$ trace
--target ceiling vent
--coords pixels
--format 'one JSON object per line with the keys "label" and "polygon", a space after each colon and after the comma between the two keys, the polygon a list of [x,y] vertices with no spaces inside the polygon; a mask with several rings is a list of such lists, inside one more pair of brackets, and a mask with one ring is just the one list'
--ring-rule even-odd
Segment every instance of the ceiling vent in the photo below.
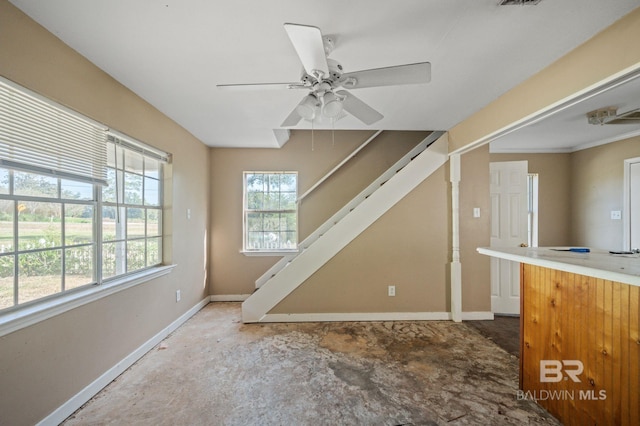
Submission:
{"label": "ceiling vent", "polygon": [[587,113],[588,122],[595,125],[614,124],[640,124],[640,109],[632,110],[621,114],[617,114],[617,108],[612,107],[597,110]]}
{"label": "ceiling vent", "polygon": [[499,2],[499,6],[516,5],[534,5],[538,4],[541,0],[502,0]]}

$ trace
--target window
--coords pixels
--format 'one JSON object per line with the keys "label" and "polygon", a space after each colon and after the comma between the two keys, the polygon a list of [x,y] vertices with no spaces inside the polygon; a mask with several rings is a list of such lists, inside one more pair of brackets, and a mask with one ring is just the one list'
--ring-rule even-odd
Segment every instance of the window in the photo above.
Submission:
{"label": "window", "polygon": [[106,186],[56,177],[17,169],[0,168],[0,309],[8,308],[133,272],[160,264],[162,260],[162,206],[161,199],[162,185],[161,176],[162,164],[159,160],[131,150],[110,141]]}
{"label": "window", "polygon": [[160,265],[162,261],[162,222],[163,164],[169,161],[169,155],[122,135],[0,77],[0,311],[47,298],[116,280],[128,274]]}
{"label": "window", "polygon": [[108,186],[102,187],[102,277],[107,278],[135,271],[161,263],[162,226],[161,191],[161,163],[158,159],[150,157],[122,146],[119,139],[111,137],[107,149],[107,176]]}
{"label": "window", "polygon": [[244,172],[244,252],[297,250],[297,172]]}
{"label": "window", "polygon": [[94,263],[96,248],[95,227],[96,198],[93,184],[69,180],[16,170],[0,169],[0,310],[96,282]]}

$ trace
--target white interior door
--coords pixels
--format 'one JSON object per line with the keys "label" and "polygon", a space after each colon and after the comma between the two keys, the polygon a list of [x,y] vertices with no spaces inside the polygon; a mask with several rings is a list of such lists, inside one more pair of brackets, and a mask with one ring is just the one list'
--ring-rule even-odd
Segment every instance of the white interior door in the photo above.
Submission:
{"label": "white interior door", "polygon": [[627,249],[636,249],[640,248],[640,159],[636,162],[630,163],[629,178],[629,211],[628,213],[630,229],[630,247]]}
{"label": "white interior door", "polygon": [[[527,161],[516,161],[512,162],[490,162],[491,229],[491,247],[516,247],[527,243],[528,239],[527,208],[527,181],[528,165]],[[491,258],[491,294],[492,312],[499,314],[520,314],[520,276],[518,263],[495,258]]]}

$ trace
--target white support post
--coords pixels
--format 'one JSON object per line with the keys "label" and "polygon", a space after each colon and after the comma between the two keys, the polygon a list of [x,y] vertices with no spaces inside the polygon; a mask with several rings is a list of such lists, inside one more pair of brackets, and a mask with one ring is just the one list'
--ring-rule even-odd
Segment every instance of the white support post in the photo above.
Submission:
{"label": "white support post", "polygon": [[452,248],[451,277],[451,313],[453,321],[458,322],[462,322],[462,278],[460,256],[459,216],[459,185],[461,173],[460,172],[460,154],[454,154],[450,156],[450,176],[452,196]]}

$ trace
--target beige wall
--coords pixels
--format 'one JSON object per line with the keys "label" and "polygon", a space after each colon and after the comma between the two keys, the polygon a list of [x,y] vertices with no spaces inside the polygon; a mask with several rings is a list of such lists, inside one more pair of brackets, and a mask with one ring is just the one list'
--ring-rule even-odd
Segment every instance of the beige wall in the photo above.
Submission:
{"label": "beige wall", "polygon": [[[247,258],[237,253],[241,246],[241,171],[251,169],[282,169],[305,170],[301,178],[300,192],[367,136],[368,132],[336,133],[336,146],[326,150],[330,140],[328,132],[315,132],[317,150],[310,152],[309,132],[295,132],[283,150],[238,151],[206,148],[195,138],[76,53],[5,1],[0,0],[0,74],[131,136],[173,153],[172,194],[166,218],[171,259],[177,266],[171,275],[141,285],[0,338],[0,411],[3,423],[20,425],[36,423],[211,292],[215,294],[240,294],[253,292],[253,282],[277,258]],[[448,310],[448,263],[450,259],[450,201],[447,165],[426,180],[278,306],[273,312],[308,312]],[[634,46],[640,35],[640,8],[593,39],[452,129],[449,136],[452,151],[463,147],[550,104],[640,62],[640,50]],[[488,213],[488,153],[485,147],[463,155],[461,191],[461,252],[463,264],[463,310],[484,311],[490,309],[488,260],[476,255],[474,247],[488,245],[488,214],[476,220],[469,217],[474,206]],[[300,220],[303,235],[334,208],[323,209],[335,200],[348,197],[357,188],[337,186],[315,195],[316,208],[311,208],[313,197],[301,207],[310,211]],[[588,169],[597,169],[608,155],[595,160],[590,150],[574,154],[572,181],[584,179]],[[589,217],[575,222],[571,238],[577,244],[592,245],[584,233],[593,226]],[[401,146],[386,146],[381,157],[371,153],[375,167],[381,167],[412,143],[405,140]],[[590,209],[589,192],[579,188],[571,201],[578,209]],[[398,295],[392,300],[385,296],[387,284],[397,285]],[[580,185],[602,187],[609,181],[604,177]],[[182,303],[175,303],[175,289],[182,289]],[[600,238],[612,230],[598,224]],[[207,261],[211,262],[209,289],[206,275]],[[372,169],[353,167],[353,175]],[[206,254],[207,240],[210,236],[211,255]],[[193,216],[188,222],[185,212],[190,207]],[[371,267],[380,274],[375,276],[364,266]],[[607,201],[607,211],[617,202]],[[209,222],[213,233],[207,236]]]}
{"label": "beige wall", "polygon": [[572,154],[572,187],[570,200],[573,207],[573,212],[571,225],[571,239],[575,244],[609,250],[623,250],[623,220],[611,220],[611,210],[623,210],[623,181],[624,174],[623,163],[625,159],[640,157],[640,136],[629,139],[576,152]]}
{"label": "beige wall", "polygon": [[[208,295],[206,272],[207,266],[206,239],[209,210],[208,166],[208,148],[183,129],[68,47],[5,0],[0,0],[0,75],[80,112],[115,129],[173,154],[171,198],[167,202],[165,221],[170,260],[177,265],[171,274],[110,296],[0,338],[0,423],[10,425],[34,424],[49,414]],[[182,301],[175,303],[175,292],[181,289]],[[191,220],[186,219],[185,208],[192,208]]]}
{"label": "beige wall", "polygon": [[640,157],[640,136],[625,140],[571,153],[557,154],[490,154],[491,161],[504,161],[527,160],[529,164],[529,172],[539,174],[539,246],[562,246],[567,245],[584,246],[609,250],[619,250],[623,248],[623,220],[611,220],[611,210],[623,210],[623,163],[625,159]]}
{"label": "beige wall", "polygon": [[[448,199],[445,168],[443,166],[368,228],[273,309],[269,313],[319,313],[370,312],[438,312],[447,311],[448,293],[446,275],[448,262],[447,243],[449,218],[445,207]],[[396,285],[396,297],[387,297],[387,285]]]}
{"label": "beige wall", "polygon": [[[447,164],[390,210],[279,304],[269,313],[417,312],[447,312],[450,306],[449,265],[451,258],[449,169]],[[315,150],[311,151],[309,131],[296,131],[282,150],[221,148],[211,150],[212,213],[211,294],[247,294],[253,292],[255,280],[280,258],[274,257],[248,257],[239,252],[242,246],[242,171],[247,170],[299,170],[299,193],[303,193],[329,170],[371,134],[366,132],[335,132],[335,146],[329,132],[315,132]],[[490,311],[489,259],[476,253],[477,246],[487,246],[489,242],[489,190],[488,147],[484,146],[462,156],[461,209],[461,255],[463,262],[463,310],[468,311]],[[423,132],[384,132],[366,148],[302,203],[299,215],[301,238],[305,237],[427,135]],[[396,285],[397,296],[392,298],[387,296],[387,285]],[[478,219],[472,219],[473,207],[480,207],[484,214]]]}
{"label": "beige wall", "polygon": [[[299,185],[298,191],[301,195],[374,133],[366,131],[314,131],[314,149],[311,148],[311,131],[293,131],[290,140],[280,149],[247,149],[215,148],[210,151],[211,164],[210,179],[212,183],[211,228],[211,294],[251,294],[255,289],[255,281],[280,258],[246,256],[240,253],[242,246],[242,171],[298,171]],[[383,132],[329,179],[302,201],[299,213],[299,227],[302,240],[418,143],[427,136],[428,132]]]}
{"label": "beige wall", "polygon": [[[461,156],[460,209],[459,217],[460,233],[460,255],[462,266],[462,312],[487,312],[491,310],[490,287],[490,259],[486,256],[478,254],[476,248],[481,247],[487,247],[490,243],[490,207],[489,146],[483,146]],[[481,213],[480,218],[473,218],[473,209],[476,207],[480,208]]]}
{"label": "beige wall", "polygon": [[[450,308],[449,270],[451,258],[450,219],[451,203],[448,165],[445,165],[427,179],[342,250],[272,310],[269,313],[336,313],[359,312],[448,312]],[[463,261],[463,310],[468,311],[490,311],[489,282],[489,259],[477,254],[476,247],[489,245],[488,214],[478,219],[471,219],[474,206],[486,212],[488,208],[488,147],[483,147],[462,157],[461,209],[464,213],[461,222],[461,257]],[[389,285],[396,285],[396,297],[389,297],[386,290]]]}
{"label": "beige wall", "polygon": [[537,173],[539,177],[539,200],[538,209],[539,213],[538,220],[539,231],[538,246],[554,246],[577,245],[577,242],[571,240],[571,203],[570,199],[571,193],[571,153],[548,153],[546,154],[491,154],[489,159],[493,162],[516,161],[524,160],[528,161],[528,173]]}
{"label": "beige wall", "polygon": [[449,135],[450,151],[459,150],[485,137],[565,98],[588,88],[625,70],[640,67],[640,50],[637,46],[637,41],[640,37],[640,8],[637,8],[614,24],[535,75],[497,99],[486,107],[452,128]]}

